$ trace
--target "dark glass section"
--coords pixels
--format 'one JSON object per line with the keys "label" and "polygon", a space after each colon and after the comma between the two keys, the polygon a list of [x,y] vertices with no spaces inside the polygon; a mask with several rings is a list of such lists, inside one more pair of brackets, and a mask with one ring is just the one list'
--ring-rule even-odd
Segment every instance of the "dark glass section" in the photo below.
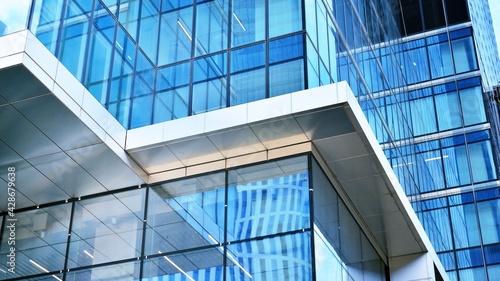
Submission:
{"label": "dark glass section", "polygon": [[446,8],[446,13],[448,24],[449,25],[457,24],[463,22],[465,22],[469,20],[468,9],[466,0],[444,0],[444,1]]}
{"label": "dark glass section", "polygon": [[404,32],[402,35],[409,35],[423,31],[422,18],[421,12],[420,1],[416,0],[401,0],[402,12],[402,19],[404,23],[404,29],[401,30]]}
{"label": "dark glass section", "polygon": [[422,0],[422,5],[424,17],[424,24],[425,30],[427,30],[441,27],[446,26],[444,13],[442,0]]}

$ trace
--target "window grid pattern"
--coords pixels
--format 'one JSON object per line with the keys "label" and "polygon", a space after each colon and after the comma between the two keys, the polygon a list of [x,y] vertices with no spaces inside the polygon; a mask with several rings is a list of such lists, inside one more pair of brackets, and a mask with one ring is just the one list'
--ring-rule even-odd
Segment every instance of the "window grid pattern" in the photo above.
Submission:
{"label": "window grid pattern", "polygon": [[[315,251],[321,251],[321,256],[335,262],[339,274],[346,277],[366,274],[377,275],[383,280],[386,267],[330,183],[317,164],[311,167],[312,155],[302,155],[168,182],[141,188],[129,188],[48,205],[17,212],[16,261],[16,274],[7,273],[6,260],[9,250],[7,225],[3,225],[0,248],[1,274],[2,280],[148,280],[164,279],[169,280],[316,280],[313,270],[327,264],[315,262]],[[321,234],[330,224],[332,217],[345,231],[336,230],[343,236]],[[311,204],[312,189],[326,195],[328,200],[314,208]],[[311,222],[313,210],[324,215],[323,208],[330,208],[333,213],[331,218],[318,216],[315,222]],[[314,236],[322,237],[321,247],[312,248]],[[312,187],[311,176],[317,181],[317,188]],[[361,264],[355,268],[347,265]],[[320,227],[312,231],[317,223]]]}

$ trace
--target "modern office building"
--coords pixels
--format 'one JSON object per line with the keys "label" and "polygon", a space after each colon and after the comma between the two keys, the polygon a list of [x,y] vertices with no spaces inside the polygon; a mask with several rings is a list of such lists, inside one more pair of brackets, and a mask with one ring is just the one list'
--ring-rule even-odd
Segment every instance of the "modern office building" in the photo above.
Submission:
{"label": "modern office building", "polygon": [[498,60],[487,34],[489,13],[482,3],[441,1],[342,1],[262,0],[244,1],[130,0],[126,1],[26,0],[6,3],[0,14],[0,174],[6,199],[0,202],[2,229],[0,252],[0,278],[7,280],[426,280],[494,280],[499,274],[499,188],[492,100],[485,98],[497,79],[492,65]]}

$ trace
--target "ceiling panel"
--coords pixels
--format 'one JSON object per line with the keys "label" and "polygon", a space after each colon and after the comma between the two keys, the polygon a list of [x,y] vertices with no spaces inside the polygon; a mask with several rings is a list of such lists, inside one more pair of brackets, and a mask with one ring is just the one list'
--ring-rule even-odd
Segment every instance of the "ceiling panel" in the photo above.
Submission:
{"label": "ceiling panel", "polygon": [[357,133],[349,133],[346,134],[335,136],[314,141],[314,143],[317,147],[322,153],[324,160],[328,162],[335,161],[340,159],[349,158],[356,156],[364,155],[368,154],[368,150],[364,145]]}
{"label": "ceiling panel", "polygon": [[69,110],[53,95],[48,95],[37,98],[14,104],[14,106],[21,114],[27,118],[39,129],[57,145],[64,150],[68,150],[95,144],[101,142],[91,130],[87,127]]}
{"label": "ceiling panel", "polygon": [[0,88],[0,95],[5,99],[10,102],[20,101],[25,99],[30,98],[49,93],[50,91],[37,79],[33,75],[28,69],[22,65],[18,65],[12,67],[0,70],[0,85],[3,85]]}
{"label": "ceiling panel", "polygon": [[[70,197],[40,172],[34,168],[28,163],[25,161],[20,161],[7,166],[0,166],[0,175],[6,182],[7,171],[7,167],[14,166],[16,170],[16,180],[15,182],[17,190],[38,205],[51,202],[68,199]],[[30,206],[34,206],[32,202],[26,202],[30,205],[24,205],[16,199],[16,209]]]}
{"label": "ceiling panel", "polygon": [[0,140],[0,165],[2,165],[19,161],[23,160],[19,155],[4,143],[4,142]]}
{"label": "ceiling panel", "polygon": [[294,115],[300,126],[311,140],[321,139],[338,135],[354,132],[355,130],[343,107],[336,107],[323,110]]}
{"label": "ceiling panel", "polygon": [[21,156],[26,159],[59,152],[61,151],[50,139],[41,132],[29,121],[21,114],[11,106],[0,107],[0,120],[7,120],[0,122],[0,138],[10,147]]}
{"label": "ceiling panel", "polygon": [[155,173],[176,168],[185,167],[180,160],[164,145],[159,146],[150,148],[131,152],[129,154],[137,163],[149,173]]}
{"label": "ceiling panel", "polygon": [[99,144],[67,151],[68,155],[80,165],[108,190],[116,189],[125,187],[144,183],[142,179],[126,164],[111,150],[104,144]]}
{"label": "ceiling panel", "polygon": [[219,133],[208,134],[207,136],[216,148],[227,158],[235,156],[243,155],[265,150],[265,148],[249,127],[242,127],[237,129],[229,130]]}
{"label": "ceiling panel", "polygon": [[293,117],[283,117],[269,120],[265,122],[260,122],[255,124],[251,124],[250,126],[255,134],[266,148],[269,149],[290,145],[307,141],[308,139],[301,128]]}
{"label": "ceiling panel", "polygon": [[75,198],[77,197],[106,191],[106,189],[64,152],[57,153],[28,160],[33,166],[63,190],[71,197]]}
{"label": "ceiling panel", "polygon": [[369,176],[375,175],[381,173],[378,169],[373,160],[373,156],[371,154],[352,158],[350,158],[337,161],[329,162],[328,163],[336,173],[341,181],[346,181],[351,180],[357,178],[363,178]]}
{"label": "ceiling panel", "polygon": [[206,136],[175,143],[170,143],[166,145],[182,163],[187,166],[219,160],[224,158],[223,156],[211,142]]}

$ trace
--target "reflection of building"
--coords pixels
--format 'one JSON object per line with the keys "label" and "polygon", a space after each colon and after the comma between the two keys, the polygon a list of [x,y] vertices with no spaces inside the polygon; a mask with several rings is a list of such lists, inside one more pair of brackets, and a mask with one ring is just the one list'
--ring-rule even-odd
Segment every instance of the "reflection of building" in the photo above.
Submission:
{"label": "reflection of building", "polygon": [[[496,258],[498,223],[498,180],[493,132],[482,98],[482,89],[490,87],[493,77],[486,57],[493,60],[480,18],[487,12],[472,0],[467,10],[463,1],[452,6],[448,0],[402,1],[397,10],[391,0],[339,1],[260,0],[244,1],[63,0],[58,1],[33,0],[15,6],[16,11],[26,15],[6,24],[28,28],[0,36],[0,117],[5,120],[0,127],[0,176],[7,182],[7,167],[16,168],[16,254],[16,274],[9,273],[6,266],[8,213],[2,213],[1,278],[13,280],[323,280],[329,276],[351,280],[448,279],[470,280],[495,275],[499,262]],[[0,202],[0,210],[7,210],[6,202]]]}

